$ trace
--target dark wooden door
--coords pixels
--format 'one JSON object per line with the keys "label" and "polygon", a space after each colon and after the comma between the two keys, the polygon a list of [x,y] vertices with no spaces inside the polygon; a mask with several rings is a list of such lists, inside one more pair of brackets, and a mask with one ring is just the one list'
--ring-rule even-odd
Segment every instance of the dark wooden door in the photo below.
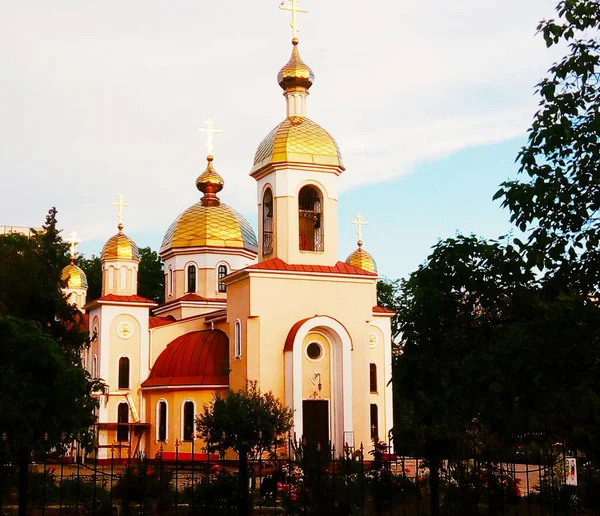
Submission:
{"label": "dark wooden door", "polygon": [[329,404],[328,400],[303,400],[303,435],[307,443],[316,446],[319,442],[323,448],[329,443]]}

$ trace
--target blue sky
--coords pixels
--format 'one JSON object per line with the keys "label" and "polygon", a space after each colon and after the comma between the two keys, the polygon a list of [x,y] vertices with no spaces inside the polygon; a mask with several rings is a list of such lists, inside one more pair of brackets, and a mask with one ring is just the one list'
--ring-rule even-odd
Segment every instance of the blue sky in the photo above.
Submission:
{"label": "blue sky", "polygon": [[[199,2],[195,0],[108,0],[94,3],[77,0],[5,0],[0,3],[0,96],[0,179],[3,184],[0,225],[39,226],[49,206],[57,206],[65,233],[75,230],[83,240],[80,251],[92,255],[115,232],[116,218],[111,202],[121,192],[132,206],[126,213],[126,231],[139,245],[157,248],[172,219],[199,198],[193,182],[205,165],[205,143],[196,130],[211,116],[225,132],[215,139],[215,167],[227,182],[221,198],[256,224],[255,182],[248,176],[257,144],[285,115],[285,104],[275,77],[291,52],[288,16],[278,9],[280,0],[253,2]],[[337,138],[347,169],[341,177],[340,220],[340,260],[355,248],[356,238],[350,221],[360,211],[370,224],[365,228],[365,248],[375,256],[383,275],[403,277],[422,262],[438,237],[452,236],[456,229],[494,237],[509,230],[508,216],[490,199],[501,181],[516,174],[515,158],[536,107],[534,85],[557,57],[534,32],[539,19],[553,15],[555,2],[547,0],[506,0],[498,2],[475,0],[380,0],[368,4],[360,0],[301,1],[310,13],[301,17],[300,52],[317,76],[308,101],[308,115]]]}

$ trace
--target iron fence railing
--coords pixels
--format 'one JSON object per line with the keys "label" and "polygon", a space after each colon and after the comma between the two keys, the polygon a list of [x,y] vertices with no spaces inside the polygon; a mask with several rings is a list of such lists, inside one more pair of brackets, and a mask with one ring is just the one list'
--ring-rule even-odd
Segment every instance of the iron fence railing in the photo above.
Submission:
{"label": "iron fence railing", "polygon": [[[156,457],[119,457],[115,448],[110,450],[110,459],[95,461],[76,444],[74,454],[51,453],[33,458],[28,467],[26,495],[27,514],[56,515],[158,514],[163,515],[293,514],[362,515],[382,514],[410,516],[431,514],[431,462],[421,458],[399,456],[380,448],[380,452],[365,456],[364,449],[354,450],[346,449],[340,454],[329,448],[311,447],[290,440],[276,448],[260,450],[249,463],[247,483],[240,476],[237,462],[215,453],[203,453],[201,461],[194,451],[183,460],[177,452],[168,458],[159,452]],[[439,515],[593,515],[600,514],[600,473],[596,461],[555,445],[552,449],[514,450],[512,456],[486,460],[477,456],[438,460],[439,494]],[[0,515],[17,514],[20,497],[19,469],[5,453],[0,472]]]}

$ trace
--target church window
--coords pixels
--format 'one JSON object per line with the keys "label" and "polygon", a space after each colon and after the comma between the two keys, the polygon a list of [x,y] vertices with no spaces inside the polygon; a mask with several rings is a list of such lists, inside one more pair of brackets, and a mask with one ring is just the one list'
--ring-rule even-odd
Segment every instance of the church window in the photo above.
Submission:
{"label": "church window", "polygon": [[188,292],[191,293],[195,293],[196,291],[196,278],[197,270],[195,265],[189,265],[187,270]]}
{"label": "church window", "polygon": [[217,270],[218,276],[218,292],[226,292],[226,286],[224,282],[222,282],[222,279],[228,274],[227,267],[226,265],[222,264],[220,265],[219,265]]}
{"label": "church window", "polygon": [[92,364],[92,378],[98,378],[98,358],[96,354],[94,354]]}
{"label": "church window", "polygon": [[306,354],[308,358],[312,360],[317,361],[322,358],[323,354],[323,348],[319,343],[315,342],[308,343],[306,350]]}
{"label": "church window", "polygon": [[378,439],[379,435],[378,420],[378,406],[375,404],[370,404],[370,419],[371,435],[371,439]]}
{"label": "church window", "polygon": [[376,364],[372,363],[370,365],[370,392],[372,393],[376,393],[378,392],[377,385],[377,368]]}
{"label": "church window", "polygon": [[121,403],[118,405],[117,424],[117,442],[125,442],[129,441],[129,407],[127,403]]}
{"label": "church window", "polygon": [[157,440],[164,443],[167,439],[167,402],[164,400],[160,400],[158,404],[157,417]]}
{"label": "church window", "polygon": [[183,405],[183,423],[182,427],[183,433],[183,441],[192,441],[194,436],[195,413],[195,409],[193,401],[186,401]]}
{"label": "church window", "polygon": [[168,295],[171,296],[173,295],[173,270],[171,266],[169,266],[168,275]]}
{"label": "church window", "polygon": [[273,251],[273,197],[271,188],[267,188],[263,197],[263,232],[262,247],[263,255],[270,255]]}
{"label": "church window", "polygon": [[130,389],[130,363],[129,358],[125,357],[121,357],[119,360],[118,375],[118,389]]}
{"label": "church window", "polygon": [[238,319],[235,324],[234,337],[234,358],[240,359],[242,352],[241,339],[241,323]]}
{"label": "church window", "polygon": [[316,187],[309,185],[302,187],[299,193],[299,249],[302,251],[310,251],[323,252],[324,248],[323,241],[323,228],[322,205],[321,195]]}

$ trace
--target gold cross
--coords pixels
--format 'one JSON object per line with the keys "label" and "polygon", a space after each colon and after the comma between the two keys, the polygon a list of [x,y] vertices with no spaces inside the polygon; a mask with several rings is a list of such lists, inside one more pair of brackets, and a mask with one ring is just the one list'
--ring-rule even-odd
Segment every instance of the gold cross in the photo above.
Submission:
{"label": "gold cross", "polygon": [[293,39],[297,40],[298,33],[299,31],[297,21],[297,13],[308,13],[308,10],[299,8],[297,4],[300,0],[289,0],[291,3],[291,5],[285,5],[285,0],[283,0],[279,7],[280,9],[290,11],[291,13],[291,21],[290,26],[292,29]]}
{"label": "gold cross", "polygon": [[213,135],[218,134],[224,131],[214,128],[214,123],[213,119],[209,117],[205,122],[205,128],[199,128],[198,131],[206,133],[206,144],[208,156],[212,156],[214,147],[213,142]]}
{"label": "gold cross", "polygon": [[369,224],[365,220],[360,213],[356,215],[356,219],[351,223],[357,225],[358,246],[362,246],[362,226],[368,225]]}
{"label": "gold cross", "polygon": [[69,252],[71,260],[75,260],[77,252],[76,251],[76,245],[82,241],[81,239],[76,238],[76,232],[74,231],[70,233],[70,238],[65,241],[70,244],[69,247]]}
{"label": "gold cross", "polygon": [[112,202],[111,205],[120,207],[119,208],[117,216],[119,222],[119,226],[123,226],[123,208],[128,206],[129,208],[130,204],[124,202],[124,198],[122,194],[119,194],[117,198],[117,202]]}

